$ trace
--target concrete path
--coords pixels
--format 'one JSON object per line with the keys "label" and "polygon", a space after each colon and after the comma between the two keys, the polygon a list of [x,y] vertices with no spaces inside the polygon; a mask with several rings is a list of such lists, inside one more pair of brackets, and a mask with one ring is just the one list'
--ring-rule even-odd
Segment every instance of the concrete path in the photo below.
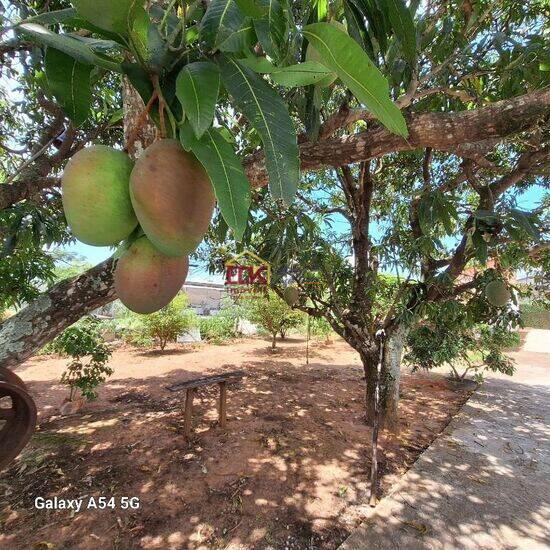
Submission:
{"label": "concrete path", "polygon": [[510,354],[517,362],[517,373],[513,378],[493,374],[474,394],[444,432],[420,458],[389,494],[370,514],[366,521],[341,545],[341,550],[376,549],[471,549],[523,549],[550,548],[550,352],[550,331],[530,331],[522,351]]}

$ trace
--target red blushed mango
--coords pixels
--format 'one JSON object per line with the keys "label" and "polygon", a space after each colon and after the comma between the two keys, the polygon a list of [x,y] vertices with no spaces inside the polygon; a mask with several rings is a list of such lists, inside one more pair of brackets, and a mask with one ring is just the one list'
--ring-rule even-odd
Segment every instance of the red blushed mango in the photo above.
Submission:
{"label": "red blushed mango", "polygon": [[122,256],[117,263],[114,276],[114,285],[118,297],[127,308],[137,313],[145,314],[154,312],[169,304],[181,289],[188,272],[189,263],[187,257],[170,257],[157,250],[147,238],[144,236],[137,239]]}
{"label": "red blushed mango", "polygon": [[96,145],[81,150],[75,154],[67,164],[62,177],[62,199],[65,216],[73,234],[81,242],[96,246],[106,246],[115,245],[130,235],[137,225],[137,219],[134,213],[129,194],[129,181],[133,163],[125,152],[102,145]]}
{"label": "red blushed mango", "polygon": [[204,169],[193,154],[185,152],[177,140],[165,139],[156,142],[146,149],[135,165],[130,178],[130,192],[132,203],[142,229],[156,248],[170,256],[184,256],[193,252],[201,242],[208,228],[215,204],[215,198],[210,181]]}

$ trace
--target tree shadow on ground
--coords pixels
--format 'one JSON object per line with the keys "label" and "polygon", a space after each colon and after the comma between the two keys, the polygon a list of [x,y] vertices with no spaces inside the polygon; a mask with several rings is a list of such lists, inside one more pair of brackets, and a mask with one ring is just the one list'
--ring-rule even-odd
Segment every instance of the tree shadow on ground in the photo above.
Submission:
{"label": "tree shadow on ground", "polygon": [[[10,486],[9,495],[2,497],[8,521],[4,521],[4,543],[25,548],[44,540],[69,548],[96,548],[101,545],[115,545],[120,548],[219,548],[231,543],[246,547],[335,548],[359,522],[368,484],[371,430],[363,421],[363,387],[361,366],[315,362],[307,366],[293,364],[284,357],[269,357],[237,365],[248,373],[241,383],[228,389],[229,422],[226,431],[217,427],[217,387],[202,388],[197,394],[193,437],[187,442],[183,435],[183,395],[166,392],[165,385],[211,373],[175,369],[161,376],[114,380],[103,388],[101,401],[70,417],[53,417],[41,424],[37,437],[14,466],[0,477],[0,484]],[[398,437],[382,432],[381,490],[385,492],[443,428],[467,397],[467,392],[453,392],[441,375],[404,375],[401,412],[403,429]],[[138,496],[142,502],[139,510],[86,510],[71,518],[70,512],[36,511],[33,506],[35,496],[77,498],[86,495]],[[48,381],[29,384],[33,393],[56,391]],[[222,366],[218,371],[235,370],[235,364]]]}
{"label": "tree shadow on ground", "polygon": [[355,540],[367,541],[375,548],[547,548],[549,543],[550,503],[547,488],[550,465],[550,418],[548,404],[550,387],[520,383],[499,378],[483,384],[474,398],[466,404],[449,428],[398,484],[394,498],[382,503],[348,548],[360,548]]}
{"label": "tree shadow on ground", "polygon": [[194,352],[196,350],[191,346],[187,347],[177,348],[166,348],[165,350],[155,349],[150,349],[142,351],[136,352],[135,355],[143,357],[157,357],[168,356],[175,355],[173,356],[183,355],[187,355]]}

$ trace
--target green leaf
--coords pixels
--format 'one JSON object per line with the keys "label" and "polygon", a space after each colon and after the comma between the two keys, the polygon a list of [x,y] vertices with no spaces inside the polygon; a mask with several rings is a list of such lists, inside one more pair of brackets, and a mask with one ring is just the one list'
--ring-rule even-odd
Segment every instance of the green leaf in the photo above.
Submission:
{"label": "green leaf", "polygon": [[218,97],[220,78],[218,66],[211,62],[195,62],[185,66],[178,75],[176,83],[176,94],[192,127],[196,137],[200,139],[204,132],[211,126],[214,116]]}
{"label": "green leaf", "polygon": [[233,98],[235,104],[247,118],[259,134],[263,143],[266,159],[266,165],[269,176],[269,186],[272,196],[276,199],[281,199],[287,204],[291,203],[295,194],[299,178],[299,152],[295,130],[286,105],[279,95],[259,76],[236,60],[225,56],[220,59],[220,66],[223,82],[226,89]]}
{"label": "green leaf", "polygon": [[287,35],[287,23],[284,9],[279,0],[260,0],[263,8],[267,11],[261,19],[254,19],[254,26],[259,41],[263,49],[268,55],[274,59],[280,59],[286,49]]}
{"label": "green leaf", "polygon": [[131,21],[137,9],[141,8],[143,3],[139,0],[71,0],[79,15],[94,25],[100,28],[108,31],[126,35],[132,26]]}
{"label": "green leaf", "polygon": [[241,28],[244,22],[245,18],[234,0],[212,0],[201,22],[201,33],[207,44],[213,50],[218,49],[221,44]]}
{"label": "green leaf", "polygon": [[90,83],[90,77],[92,66],[79,63],[73,58],[53,48],[48,47],[45,58],[45,71],[49,88],[71,121],[77,126],[83,123],[89,115],[92,99]]}
{"label": "green leaf", "polygon": [[515,221],[518,226],[535,240],[540,240],[540,233],[536,226],[532,222],[530,218],[529,213],[524,212],[518,209],[510,209],[510,215]]}
{"label": "green leaf", "polygon": [[154,72],[158,73],[164,68],[168,66],[176,54],[170,51],[167,43],[160,34],[158,27],[151,20],[148,13],[140,7],[136,12],[129,34],[138,56],[147,67]]}
{"label": "green leaf", "polygon": [[484,239],[480,231],[476,230],[472,235],[471,243],[474,250],[475,256],[482,264],[486,264],[488,257],[488,248],[487,243]]}
{"label": "green leaf", "polygon": [[184,148],[192,151],[204,167],[210,177],[222,215],[227,224],[233,231],[237,241],[241,240],[246,227],[251,199],[250,185],[240,161],[231,145],[224,139],[216,128],[211,128],[206,131],[200,140],[196,139],[190,126],[187,122],[180,129],[180,139]]}
{"label": "green leaf", "polygon": [[344,32],[332,25],[325,23],[318,23],[305,26],[303,33],[320,55],[323,64],[337,74],[344,83],[353,93],[359,101],[365,104],[374,115],[391,131],[405,138],[408,134],[405,120],[400,110],[390,99],[388,83],[386,79],[375,66],[362,48]]}
{"label": "green leaf", "polygon": [[251,20],[247,18],[240,29],[230,34],[224,41],[219,44],[219,51],[235,53],[249,51],[256,42],[256,38],[253,25]]}
{"label": "green leaf", "polygon": [[318,21],[325,21],[328,15],[328,0],[316,0],[315,3],[316,3],[317,11],[317,17]]}
{"label": "green leaf", "polygon": [[25,19],[18,24],[32,23],[47,26],[49,25],[53,25],[65,22],[66,21],[75,18],[77,13],[75,8],[67,8],[59,10],[50,11],[31,17]]}
{"label": "green leaf", "polygon": [[417,46],[416,41],[416,30],[414,24],[413,19],[409,10],[406,6],[403,0],[379,0],[381,7],[388,16],[393,31],[400,43],[405,57],[411,65],[415,63]]}
{"label": "green leaf", "polygon": [[255,72],[262,74],[269,74],[274,72],[278,70],[267,58],[263,57],[258,57],[251,55],[240,60],[240,62],[244,64]]}
{"label": "green leaf", "polygon": [[105,57],[97,55],[93,51],[88,45],[65,34],[57,34],[40,25],[32,24],[22,24],[17,28],[33,40],[44,45],[54,48],[68,55],[81,63],[93,65],[109,70],[117,72],[122,72],[120,64]]}
{"label": "green leaf", "polygon": [[306,62],[285,67],[274,71],[271,75],[272,80],[280,85],[287,87],[298,87],[316,84],[332,73],[323,65],[314,61],[306,61]]}
{"label": "green leaf", "polygon": [[247,16],[254,18],[259,18],[264,16],[266,11],[264,7],[262,7],[257,3],[253,0],[234,0],[242,12]]}

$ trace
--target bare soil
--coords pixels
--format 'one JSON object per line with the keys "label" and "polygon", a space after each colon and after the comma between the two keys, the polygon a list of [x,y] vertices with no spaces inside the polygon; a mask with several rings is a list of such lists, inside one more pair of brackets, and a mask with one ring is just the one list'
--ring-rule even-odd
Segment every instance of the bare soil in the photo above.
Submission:
{"label": "bare soil", "polygon": [[[60,416],[58,410],[68,390],[58,382],[67,360],[51,356],[35,357],[16,370],[27,383],[40,411],[40,426],[31,443],[11,468],[0,475],[0,547],[13,549],[182,548],[335,548],[363,518],[370,462],[370,429],[363,421],[364,382],[358,355],[341,340],[328,345],[316,343],[305,366],[305,341],[295,338],[282,342],[276,354],[271,352],[266,341],[251,338],[222,346],[204,345],[173,345],[163,353],[121,347],[115,351],[110,365],[116,370],[96,400],[72,416]],[[458,411],[470,393],[449,383],[439,374],[404,373],[401,394],[401,434],[381,433],[381,493],[386,493]],[[243,382],[229,388],[227,430],[217,427],[217,387],[199,389],[195,404],[193,437],[187,442],[183,435],[183,395],[165,390],[170,383],[241,368],[247,372]],[[71,511],[36,510],[35,497],[65,498],[116,497],[117,509]],[[122,510],[118,504],[121,496],[140,497],[140,509]]]}

